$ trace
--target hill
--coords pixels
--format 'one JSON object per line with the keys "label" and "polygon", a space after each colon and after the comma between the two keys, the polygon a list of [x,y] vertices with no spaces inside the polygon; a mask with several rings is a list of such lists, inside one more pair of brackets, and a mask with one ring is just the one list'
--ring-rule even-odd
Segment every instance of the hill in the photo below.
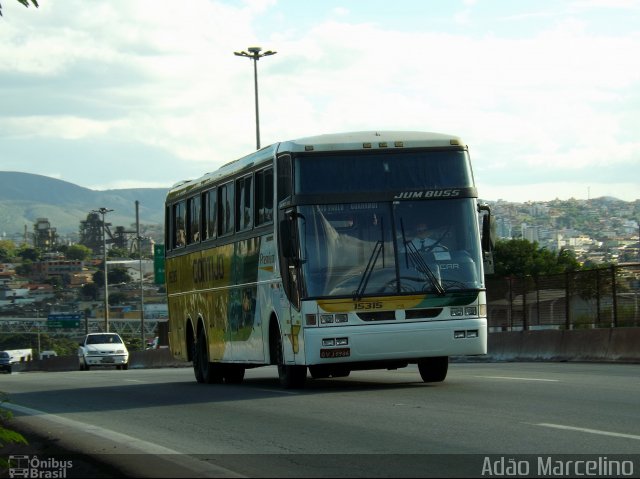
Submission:
{"label": "hill", "polygon": [[169,188],[118,189],[101,191],[88,189],[59,179],[28,173],[0,171],[0,237],[12,239],[18,235],[24,235],[25,228],[31,233],[37,218],[47,218],[60,236],[78,234],[80,221],[84,220],[91,211],[103,207],[115,210],[107,215],[107,222],[115,226],[123,226],[128,228],[135,223],[135,200],[139,201],[140,223],[144,225],[162,225],[164,221],[164,199]]}

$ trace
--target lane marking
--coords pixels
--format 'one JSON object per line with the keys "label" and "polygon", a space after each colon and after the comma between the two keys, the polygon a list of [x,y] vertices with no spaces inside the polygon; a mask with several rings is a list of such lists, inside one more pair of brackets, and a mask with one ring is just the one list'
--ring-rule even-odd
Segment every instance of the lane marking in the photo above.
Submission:
{"label": "lane marking", "polygon": [[1,407],[29,416],[38,416],[38,419],[48,421],[111,441],[127,447],[129,451],[125,453],[117,453],[121,455],[141,453],[161,456],[164,460],[185,468],[195,477],[246,477],[231,470],[193,457],[185,453],[114,431],[42,411],[4,402]]}
{"label": "lane marking", "polygon": [[544,427],[573,431],[581,432],[600,435],[622,438],[637,440],[640,440],[640,436],[638,435],[627,434],[600,430],[576,427],[557,424],[547,423],[539,423],[533,425]]}
{"label": "lane marking", "polygon": [[497,379],[512,380],[529,381],[552,382],[560,382],[560,380],[555,379],[533,378],[514,377],[498,376],[473,376],[478,378]]}

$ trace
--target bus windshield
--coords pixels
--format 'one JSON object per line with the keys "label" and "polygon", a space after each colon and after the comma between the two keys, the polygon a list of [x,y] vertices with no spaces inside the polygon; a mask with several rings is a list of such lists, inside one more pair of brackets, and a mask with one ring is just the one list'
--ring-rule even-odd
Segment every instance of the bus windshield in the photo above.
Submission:
{"label": "bus windshield", "polygon": [[298,207],[298,225],[303,283],[303,295],[307,298],[352,296],[357,299],[363,296],[410,294],[429,292],[441,295],[451,291],[474,290],[484,287],[481,264],[481,254],[478,247],[478,222],[475,201],[472,197],[456,199],[303,205]]}

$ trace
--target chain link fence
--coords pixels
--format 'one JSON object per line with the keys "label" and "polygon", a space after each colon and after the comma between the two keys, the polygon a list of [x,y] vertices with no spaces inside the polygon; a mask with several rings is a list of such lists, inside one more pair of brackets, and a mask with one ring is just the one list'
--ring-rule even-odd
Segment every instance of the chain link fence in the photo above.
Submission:
{"label": "chain link fence", "polygon": [[548,276],[532,277],[487,278],[488,323],[490,332],[547,329],[590,329],[640,326],[640,263],[617,265],[606,268],[581,271]]}

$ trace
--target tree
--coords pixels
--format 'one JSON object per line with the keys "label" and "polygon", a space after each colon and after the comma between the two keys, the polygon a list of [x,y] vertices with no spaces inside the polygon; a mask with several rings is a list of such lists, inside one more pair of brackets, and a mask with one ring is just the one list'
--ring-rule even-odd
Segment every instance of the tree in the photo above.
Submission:
{"label": "tree", "polygon": [[38,249],[24,245],[18,250],[17,256],[22,257],[23,261],[27,260],[33,262],[40,261],[41,257],[41,253],[39,249]]}
{"label": "tree", "polygon": [[495,276],[535,276],[555,274],[580,269],[580,265],[571,250],[562,249],[558,254],[544,248],[539,247],[536,242],[531,242],[525,239],[514,239],[505,241],[497,241],[494,252]]}
{"label": "tree", "polygon": [[0,262],[6,262],[10,260],[15,257],[15,245],[13,241],[7,240],[0,240]]}
{"label": "tree", "polygon": [[[29,0],[16,0],[25,6],[26,7],[30,6],[29,5]],[[38,8],[39,4],[38,6],[37,0],[30,0],[33,5],[37,8]],[[0,16],[2,16],[2,6],[0,3]]]}
{"label": "tree", "polygon": [[20,275],[21,276],[29,276],[33,271],[33,262],[30,260],[23,260],[22,263],[15,268],[16,274]]}
{"label": "tree", "polygon": [[[108,270],[108,284],[130,283],[132,280],[131,276],[128,273],[126,268],[120,267],[116,267]],[[93,275],[93,280],[95,284],[104,285],[104,271],[105,270],[101,269],[96,271]]]}
{"label": "tree", "polygon": [[127,273],[127,268],[121,267],[115,267],[108,270],[108,280],[109,284],[130,283],[132,280],[131,276]]}
{"label": "tree", "polygon": [[129,256],[129,252],[124,248],[112,247],[108,252],[107,254],[108,258],[128,258]]}
{"label": "tree", "polygon": [[109,296],[109,305],[113,306],[118,305],[125,304],[128,298],[126,294],[119,292],[114,292],[116,293],[111,293]]}
{"label": "tree", "polygon": [[66,259],[73,260],[84,261],[90,258],[92,254],[92,250],[84,245],[76,244],[68,247],[66,251]]}
{"label": "tree", "polygon": [[97,300],[99,291],[99,286],[95,283],[87,283],[82,286],[80,290],[81,297]]}

